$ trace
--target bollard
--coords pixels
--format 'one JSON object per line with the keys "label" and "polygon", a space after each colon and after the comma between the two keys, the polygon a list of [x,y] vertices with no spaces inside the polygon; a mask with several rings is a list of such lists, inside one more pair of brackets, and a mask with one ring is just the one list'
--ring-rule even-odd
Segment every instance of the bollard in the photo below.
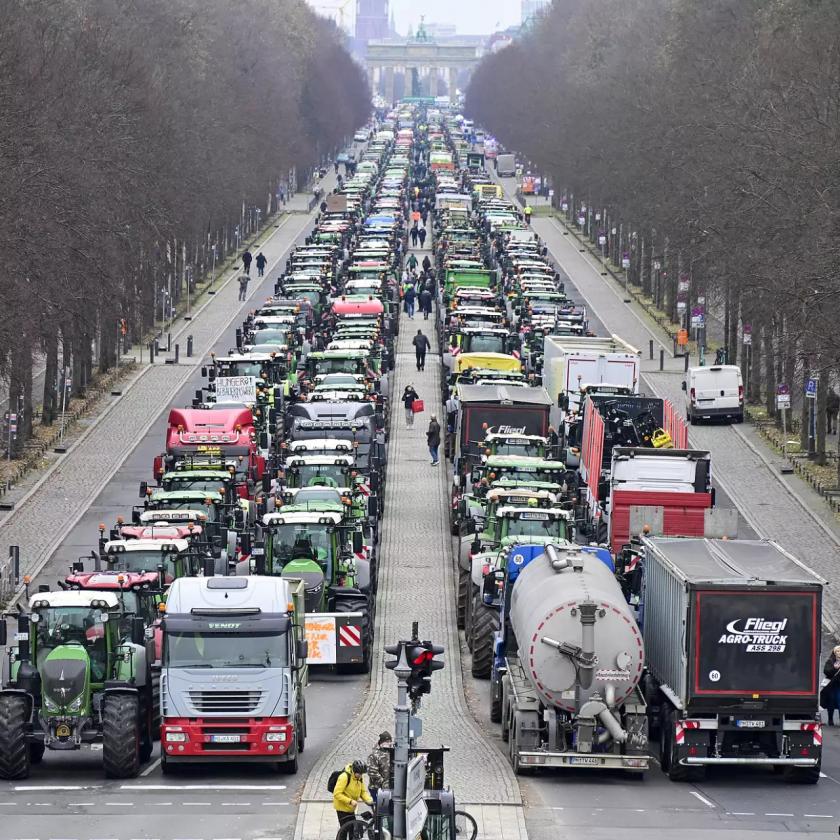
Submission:
{"label": "bollard", "polygon": [[179,345],[177,342],[175,345],[175,364],[179,364]]}
{"label": "bollard", "polygon": [[11,562],[15,585],[19,585],[20,579],[20,550],[18,545],[11,545],[9,548],[9,557]]}
{"label": "bollard", "polygon": [[188,358],[193,356],[193,335],[189,335],[187,338],[187,344],[186,355]]}
{"label": "bollard", "polygon": [[167,352],[170,352],[172,348],[172,336],[170,331],[167,335]]}
{"label": "bollard", "polygon": [[684,372],[688,372],[690,360],[690,354],[687,349],[684,354]]}
{"label": "bollard", "polygon": [[654,343],[653,339],[650,339],[649,344],[649,356],[650,360],[654,360]]}
{"label": "bollard", "polygon": [[664,348],[660,348],[659,359],[659,369],[660,371],[664,370]]}
{"label": "bollard", "polygon": [[155,352],[156,346],[155,348],[156,342],[151,340],[149,343],[149,354],[150,364],[154,364],[155,360]]}

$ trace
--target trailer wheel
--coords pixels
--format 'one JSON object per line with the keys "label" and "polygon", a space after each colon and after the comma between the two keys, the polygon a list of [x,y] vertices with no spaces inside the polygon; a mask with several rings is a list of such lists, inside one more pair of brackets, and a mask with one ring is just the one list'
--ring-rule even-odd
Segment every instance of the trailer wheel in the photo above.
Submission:
{"label": "trailer wheel", "polygon": [[679,716],[675,709],[668,713],[662,737],[662,742],[667,762],[667,769],[663,766],[670,780],[676,782],[686,782],[697,778],[695,769],[679,763],[678,758],[678,748],[675,738],[675,725]]}
{"label": "trailer wheel", "polygon": [[472,660],[471,673],[475,678],[486,679],[491,676],[493,661],[493,646],[494,634],[500,629],[499,611],[480,602],[480,596],[476,596],[473,600],[472,643]]}
{"label": "trailer wheel", "polygon": [[150,758],[152,754],[154,746],[154,730],[152,722],[153,713],[151,701],[147,697],[142,706],[142,724],[139,754],[139,759],[141,763],[147,762]]}
{"label": "trailer wheel", "polygon": [[103,767],[107,778],[130,778],[138,775],[140,764],[140,750],[141,732],[139,701],[137,696],[126,694],[107,694],[103,700]]}
{"label": "trailer wheel", "polygon": [[465,629],[465,613],[468,588],[470,580],[469,573],[465,571],[458,564],[458,574],[456,598],[456,619],[458,629]]}
{"label": "trailer wheel", "polygon": [[491,684],[490,718],[491,722],[498,723],[502,721],[502,692],[501,681],[497,679],[493,679]]}
{"label": "trailer wheel", "polygon": [[503,742],[507,742],[509,738],[510,714],[510,684],[508,675],[506,673],[502,678],[502,683],[501,692],[502,698],[501,735]]}
{"label": "trailer wheel", "polygon": [[783,778],[785,782],[795,784],[817,784],[820,778],[821,766],[821,762],[813,767],[784,767]]}
{"label": "trailer wheel", "polygon": [[468,649],[472,652],[473,638],[474,609],[475,587],[472,582],[471,578],[468,574],[467,581],[467,588],[465,600],[464,619],[464,629],[465,641]]}
{"label": "trailer wheel", "polygon": [[29,719],[27,698],[21,696],[11,695],[0,696],[0,779],[8,780],[28,778],[30,771],[30,752],[26,729]]}

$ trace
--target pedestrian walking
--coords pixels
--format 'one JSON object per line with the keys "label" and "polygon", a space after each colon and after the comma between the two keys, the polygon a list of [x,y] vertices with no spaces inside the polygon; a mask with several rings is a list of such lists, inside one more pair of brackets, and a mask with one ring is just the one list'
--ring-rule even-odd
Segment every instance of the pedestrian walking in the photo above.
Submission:
{"label": "pedestrian walking", "polygon": [[457,424],[458,413],[460,409],[460,403],[456,395],[453,392],[448,398],[445,405],[446,417],[445,455],[449,460],[454,460],[455,442],[455,436]]}
{"label": "pedestrian walking", "polygon": [[419,232],[417,227],[415,222],[415,224],[410,231],[410,235],[412,243],[412,247],[416,248],[417,247]]}
{"label": "pedestrian walking", "polygon": [[547,454],[549,459],[555,460],[559,460],[560,452],[560,442],[558,434],[553,425],[548,425],[547,445]]}
{"label": "pedestrian walking", "polygon": [[428,212],[424,205],[422,210],[421,211],[421,219],[423,227],[425,228],[427,221],[428,216]]}
{"label": "pedestrian walking", "polygon": [[267,263],[267,259],[260,250],[255,260],[257,266],[259,278],[264,276],[264,270]]}
{"label": "pedestrian walking", "polygon": [[431,465],[436,467],[439,463],[439,448],[441,440],[441,428],[436,416],[432,413],[427,433],[427,443],[431,457]]}
{"label": "pedestrian walking", "polygon": [[430,348],[430,343],[428,337],[423,334],[419,328],[412,341],[415,348],[417,369],[419,371],[424,370],[426,353]]}
{"label": "pedestrian walking", "polygon": [[404,299],[407,313],[409,318],[413,320],[416,297],[416,292],[413,284],[410,282],[406,290]]}
{"label": "pedestrian walking", "polygon": [[355,760],[340,772],[333,788],[333,806],[337,814],[338,821],[340,826],[355,819],[355,810],[360,800],[371,806],[373,802],[362,777],[367,770],[365,763],[360,760]]}
{"label": "pedestrian walking", "polygon": [[418,234],[420,244],[420,248],[423,249],[424,245],[427,235],[426,228],[420,228]]}
{"label": "pedestrian walking", "polygon": [[531,206],[526,204],[524,209],[524,213],[526,224],[530,225],[531,221],[532,211],[533,213]]}
{"label": "pedestrian walking", "polygon": [[829,725],[834,725],[835,712],[840,711],[840,645],[834,647],[824,666],[823,671],[829,682],[820,690],[820,704],[827,712]]}
{"label": "pedestrian walking", "polygon": [[419,296],[420,309],[423,313],[424,320],[428,320],[429,315],[431,314],[432,306],[432,295],[430,289],[425,285]]}
{"label": "pedestrian walking", "polygon": [[250,268],[252,261],[253,257],[249,250],[246,249],[241,258],[243,265],[243,269],[246,275],[250,275]]}
{"label": "pedestrian walking", "polygon": [[369,784],[369,790],[374,803],[376,800],[378,791],[383,788],[387,789],[391,787],[390,781],[391,771],[391,758],[392,738],[389,732],[384,731],[379,736],[376,746],[369,755],[367,760]]}
{"label": "pedestrian walking", "polygon": [[415,254],[411,253],[408,257],[406,261],[406,265],[409,270],[414,271],[416,270],[418,263],[417,258]]}
{"label": "pedestrian walking", "polygon": [[245,301],[247,297],[247,291],[249,280],[249,276],[246,274],[242,274],[239,279],[239,301]]}
{"label": "pedestrian walking", "polygon": [[427,253],[422,261],[422,265],[424,272],[431,272],[432,263]]}
{"label": "pedestrian walking", "polygon": [[406,428],[409,428],[413,427],[414,419],[414,402],[419,399],[419,397],[412,384],[408,384],[405,389],[402,398],[404,404],[406,421]]}
{"label": "pedestrian walking", "polygon": [[840,396],[833,388],[829,388],[826,397],[827,434],[831,435],[838,431],[838,413],[840,413]]}

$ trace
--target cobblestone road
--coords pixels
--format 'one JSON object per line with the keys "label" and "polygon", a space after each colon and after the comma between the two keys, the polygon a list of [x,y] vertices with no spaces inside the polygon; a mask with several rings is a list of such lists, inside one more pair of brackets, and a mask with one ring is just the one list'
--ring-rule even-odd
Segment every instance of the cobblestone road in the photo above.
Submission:
{"label": "cobblestone road", "polygon": [[[428,355],[424,372],[417,372],[411,340],[420,327],[435,346],[434,322],[416,314],[412,321],[402,314],[392,392],[395,396],[389,447],[389,472],[382,535],[375,652],[369,691],[344,733],[312,770],[304,789],[303,801],[329,800],[326,787],[329,773],[357,757],[366,758],[382,729],[393,730],[396,678],[384,668],[384,646],[410,634],[412,620],[419,621],[420,636],[445,646],[445,668],[433,675],[431,695],[425,696],[419,713],[425,728],[420,742],[426,745],[452,745],[453,751],[446,756],[446,778],[458,802],[512,805],[520,803],[518,784],[505,758],[468,712],[464,698],[457,629],[455,624],[452,563],[446,504],[449,495],[444,466],[431,467],[425,433],[432,412],[441,418],[439,355]],[[406,425],[399,397],[408,383],[413,383],[426,408],[409,430]],[[512,824],[501,833],[515,838],[520,827],[518,819],[511,815]]]}

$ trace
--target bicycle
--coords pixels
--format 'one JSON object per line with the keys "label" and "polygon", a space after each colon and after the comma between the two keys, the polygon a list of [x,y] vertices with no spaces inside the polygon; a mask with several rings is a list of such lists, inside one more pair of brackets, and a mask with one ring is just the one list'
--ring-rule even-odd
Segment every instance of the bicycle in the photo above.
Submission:
{"label": "bicycle", "polygon": [[[380,834],[372,812],[362,812],[354,821],[349,821],[340,827],[336,836],[336,840],[380,840]],[[455,840],[477,840],[478,828],[476,820],[467,811],[456,810],[454,814]],[[425,840],[425,831],[418,836]]]}

